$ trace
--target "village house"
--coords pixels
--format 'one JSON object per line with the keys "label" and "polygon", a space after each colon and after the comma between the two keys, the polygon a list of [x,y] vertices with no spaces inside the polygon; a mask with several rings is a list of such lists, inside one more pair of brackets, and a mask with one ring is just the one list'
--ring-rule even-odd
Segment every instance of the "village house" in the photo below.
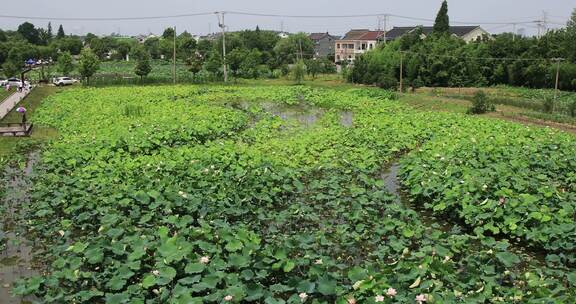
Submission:
{"label": "village house", "polygon": [[340,37],[331,35],[327,32],[325,33],[312,33],[308,36],[314,44],[314,58],[326,58],[330,55],[334,55],[335,42]]}
{"label": "village house", "polygon": [[335,41],[335,62],[339,63],[343,61],[354,62],[357,56],[362,54],[376,47],[377,43],[384,37],[384,31],[371,31],[367,29],[353,29],[346,34],[343,38]]}
{"label": "village house", "polygon": [[157,36],[153,34],[144,35],[140,34],[142,35],[133,36],[132,38],[136,39],[138,42],[143,44],[146,40],[154,38],[157,38]]}
{"label": "village house", "polygon": [[[450,26],[450,33],[454,36],[459,38],[463,40],[467,43],[469,43],[485,36],[490,36],[490,34],[479,26]],[[412,26],[408,27],[393,27],[391,30],[387,31],[385,37],[386,41],[391,41],[399,38],[406,34],[413,32],[419,28],[423,29],[422,30],[422,39],[430,35],[433,31],[433,27],[429,26]]]}

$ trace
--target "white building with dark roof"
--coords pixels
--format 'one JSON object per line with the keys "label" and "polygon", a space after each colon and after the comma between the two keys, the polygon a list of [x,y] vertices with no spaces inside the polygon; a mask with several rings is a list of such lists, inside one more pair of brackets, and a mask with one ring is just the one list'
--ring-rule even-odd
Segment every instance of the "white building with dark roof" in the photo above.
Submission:
{"label": "white building with dark roof", "polygon": [[[476,40],[485,36],[490,36],[490,34],[479,26],[450,26],[450,32],[452,35],[461,39],[468,43]],[[419,28],[421,28],[423,38],[430,35],[433,31],[433,27],[429,26],[412,26],[408,27],[395,27],[388,31],[387,31],[385,37],[386,41],[391,41],[399,38],[406,34],[411,33],[415,31]]]}

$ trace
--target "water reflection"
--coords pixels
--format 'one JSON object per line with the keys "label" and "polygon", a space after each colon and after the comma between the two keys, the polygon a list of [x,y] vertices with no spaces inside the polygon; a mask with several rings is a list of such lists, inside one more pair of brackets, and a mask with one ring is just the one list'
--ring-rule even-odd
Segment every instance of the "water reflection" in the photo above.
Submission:
{"label": "water reflection", "polygon": [[0,236],[4,234],[5,242],[5,246],[0,256],[0,303],[5,304],[19,304],[30,303],[34,299],[30,297],[23,298],[12,296],[11,291],[16,281],[36,275],[39,273],[34,267],[33,260],[33,243],[24,237],[21,231],[24,225],[21,221],[21,213],[23,209],[20,205],[29,203],[29,191],[31,187],[30,178],[33,173],[33,167],[38,161],[40,156],[39,152],[32,152],[27,157],[26,165],[23,169],[15,166],[8,166],[4,171],[4,180],[2,181],[5,186],[5,192],[2,198],[0,209],[4,220],[0,228]]}

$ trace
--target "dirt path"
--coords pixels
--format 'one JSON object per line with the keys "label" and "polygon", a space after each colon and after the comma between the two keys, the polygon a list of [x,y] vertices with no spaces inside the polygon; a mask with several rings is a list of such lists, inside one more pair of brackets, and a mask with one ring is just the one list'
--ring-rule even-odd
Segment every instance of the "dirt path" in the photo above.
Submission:
{"label": "dirt path", "polygon": [[[465,113],[467,109],[470,105],[470,101],[462,99],[437,96],[431,96],[427,94],[415,94],[404,94],[399,100],[418,110]],[[557,129],[571,133],[576,134],[576,125],[561,123],[539,119],[523,115],[528,110],[516,107],[504,105],[496,105],[497,111],[495,112],[482,115],[482,116],[505,120],[532,126],[548,127]]]}
{"label": "dirt path", "polygon": [[511,114],[503,112],[496,112],[494,113],[486,114],[486,116],[509,121],[520,123],[526,125],[545,127],[548,127],[557,129],[574,134],[576,134],[576,125],[566,124],[550,121],[542,120],[526,116],[519,114]]}
{"label": "dirt path", "polygon": [[21,168],[9,166],[4,170],[4,178],[2,182],[5,186],[5,192],[1,202],[2,204],[0,211],[3,210],[3,218],[5,219],[0,227],[0,232],[5,233],[6,243],[6,247],[0,254],[0,303],[5,304],[18,304],[31,303],[32,298],[13,297],[11,293],[14,283],[20,279],[27,278],[40,273],[34,268],[34,264],[32,259],[33,243],[24,237],[22,229],[24,225],[20,212],[22,212],[21,205],[29,202],[30,177],[33,175],[33,167],[38,161],[40,156],[39,152],[33,152],[28,155],[25,168],[22,170]]}

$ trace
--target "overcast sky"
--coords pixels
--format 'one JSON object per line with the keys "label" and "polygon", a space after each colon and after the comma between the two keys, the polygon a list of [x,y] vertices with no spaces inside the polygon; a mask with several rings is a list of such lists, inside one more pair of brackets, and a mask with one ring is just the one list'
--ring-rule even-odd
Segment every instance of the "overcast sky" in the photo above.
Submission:
{"label": "overcast sky", "polygon": [[[54,30],[62,23],[67,33],[82,34],[89,32],[101,35],[115,32],[124,35],[134,35],[142,33],[161,33],[167,26],[176,26],[178,32],[185,30],[193,34],[203,34],[216,31],[218,23],[216,15],[139,21],[61,21],[56,18],[71,18],[134,17],[168,15],[221,11],[238,11],[256,13],[294,15],[392,14],[427,19],[434,19],[442,0],[356,0],[352,1],[330,0],[293,0],[285,1],[263,0],[136,0],[29,0],[22,2],[3,0],[8,2],[1,5],[0,15],[43,17],[55,18],[52,23]],[[550,22],[549,27],[558,27],[566,22],[576,4],[576,0],[449,0],[449,14],[452,21],[466,22],[475,25],[481,22],[516,22],[542,19],[545,13]],[[230,30],[253,28],[258,25],[263,29],[286,30],[290,31],[321,32],[328,31],[335,34],[342,34],[351,28],[367,28],[376,29],[378,25],[378,17],[319,19],[305,19],[270,17],[255,17],[226,15],[226,23]],[[29,20],[0,17],[0,29],[16,29],[19,24],[28,20],[38,26],[46,27],[48,20]],[[418,21],[389,17],[388,27],[422,24],[429,25],[427,21]],[[493,33],[512,30],[512,25],[482,24],[483,28]],[[535,24],[517,25],[517,30],[524,28],[527,34],[533,34],[537,32]]]}

